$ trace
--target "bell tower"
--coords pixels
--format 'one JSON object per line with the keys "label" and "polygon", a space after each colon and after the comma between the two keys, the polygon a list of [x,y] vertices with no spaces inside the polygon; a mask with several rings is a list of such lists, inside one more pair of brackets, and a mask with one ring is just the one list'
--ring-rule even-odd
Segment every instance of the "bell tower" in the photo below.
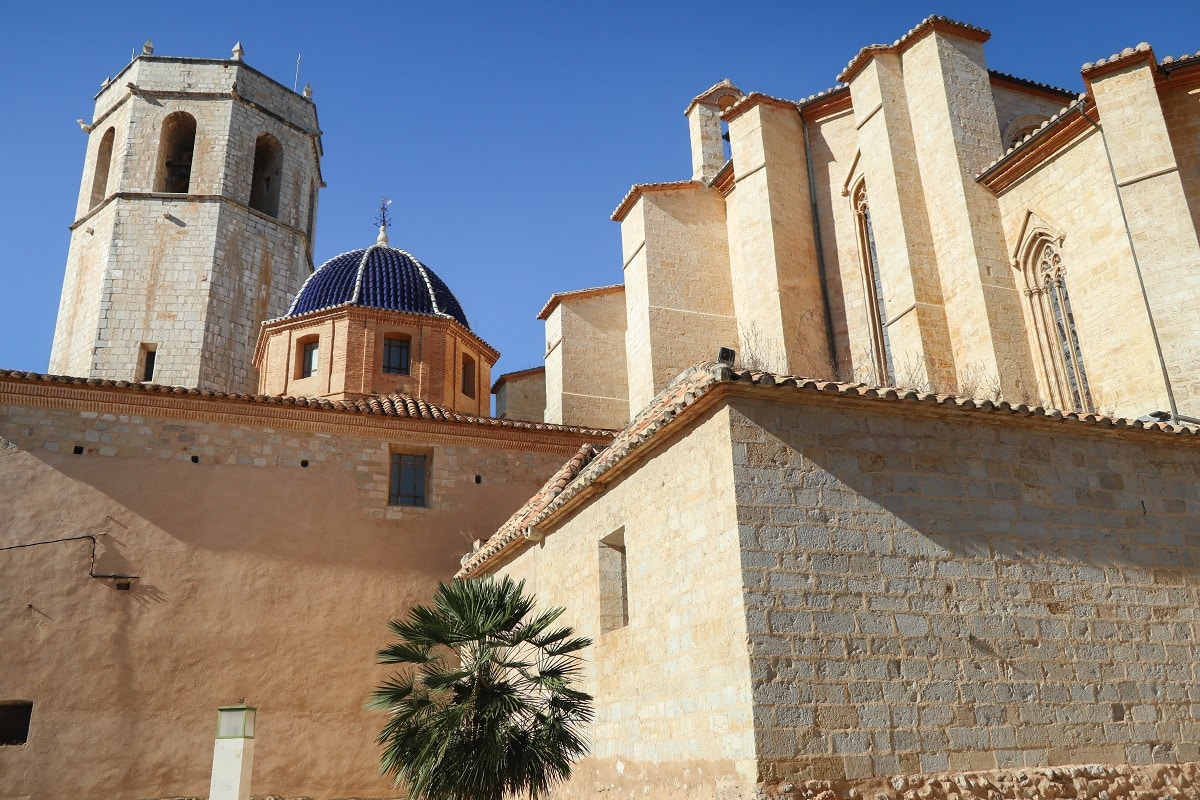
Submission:
{"label": "bell tower", "polygon": [[283,314],[311,271],[322,150],[316,111],[309,86],[300,95],[244,63],[240,42],[229,59],[202,59],[155,56],[148,40],[141,54],[100,88],[91,124],[80,120],[88,145],[51,357],[51,373],[160,383],[238,392],[256,392],[258,380],[252,361],[260,323]]}

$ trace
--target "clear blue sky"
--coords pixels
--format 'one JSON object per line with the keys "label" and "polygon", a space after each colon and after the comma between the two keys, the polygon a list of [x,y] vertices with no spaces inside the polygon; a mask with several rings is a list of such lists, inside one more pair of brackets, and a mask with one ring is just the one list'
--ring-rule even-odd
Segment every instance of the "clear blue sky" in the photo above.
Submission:
{"label": "clear blue sky", "polygon": [[607,218],[632,183],[690,178],[685,105],[696,94],[727,76],[742,88],[794,99],[831,87],[842,66],[865,44],[892,41],[932,12],[990,29],[987,57],[991,68],[1080,91],[1079,66],[1146,39],[1160,56],[1200,50],[1200,2],[1093,2],[926,2],[863,0],[852,3],[679,1],[514,3],[494,2],[205,2],[15,3],[5,8],[4,58],[7,74],[0,125],[0,234],[5,252],[0,274],[0,367],[46,371],[85,146],[76,118],[91,119],[92,97],[105,77],[119,71],[148,36],[160,55],[227,57],[235,41],[242,40],[248,63],[290,86],[298,52],[302,57],[300,84],[312,82],[324,135],[326,188],[321,195],[316,248],[318,261],[373,242],[372,217],[381,195],[394,197],[392,242],[421,258],[455,290],[477,333],[504,353],[496,374],[539,364],[545,343],[536,313],[552,292],[622,282],[619,228]]}

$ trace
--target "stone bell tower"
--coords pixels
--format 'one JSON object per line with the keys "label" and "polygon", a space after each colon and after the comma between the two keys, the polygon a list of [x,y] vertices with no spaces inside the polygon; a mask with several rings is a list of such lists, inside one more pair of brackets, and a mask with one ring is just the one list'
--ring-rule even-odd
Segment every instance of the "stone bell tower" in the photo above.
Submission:
{"label": "stone bell tower", "polygon": [[321,152],[320,130],[309,87],[300,95],[243,63],[240,42],[229,59],[157,57],[148,41],[139,55],[97,93],[92,123],[79,122],[89,139],[50,363],[52,373],[254,393],[258,381],[252,362],[260,322],[283,314],[311,270]]}

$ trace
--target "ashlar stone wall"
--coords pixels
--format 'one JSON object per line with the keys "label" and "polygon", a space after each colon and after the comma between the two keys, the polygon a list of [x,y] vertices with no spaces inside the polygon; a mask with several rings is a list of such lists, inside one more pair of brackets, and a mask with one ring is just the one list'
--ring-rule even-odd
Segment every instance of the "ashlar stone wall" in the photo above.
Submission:
{"label": "ashlar stone wall", "polygon": [[832,779],[1081,763],[1134,764],[1198,759],[1200,732],[1195,692],[1200,575],[1198,561],[1200,451],[1190,439],[1133,430],[1115,433],[1076,423],[908,409],[903,405],[737,400],[730,415],[760,773],[763,780]]}

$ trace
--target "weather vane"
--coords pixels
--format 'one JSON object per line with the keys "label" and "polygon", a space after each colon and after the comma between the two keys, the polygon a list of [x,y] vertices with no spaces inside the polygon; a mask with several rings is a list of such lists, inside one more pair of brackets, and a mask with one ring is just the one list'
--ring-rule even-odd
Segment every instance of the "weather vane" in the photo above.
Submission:
{"label": "weather vane", "polygon": [[382,229],[386,229],[392,225],[392,221],[387,208],[392,204],[392,200],[382,196],[380,205],[375,218],[375,224]]}
{"label": "weather vane", "polygon": [[388,212],[388,208],[392,201],[386,197],[382,197],[379,209],[376,215],[375,222],[379,228],[379,232],[377,240],[377,245],[387,246],[389,245],[387,233],[387,228],[391,226],[392,222]]}

